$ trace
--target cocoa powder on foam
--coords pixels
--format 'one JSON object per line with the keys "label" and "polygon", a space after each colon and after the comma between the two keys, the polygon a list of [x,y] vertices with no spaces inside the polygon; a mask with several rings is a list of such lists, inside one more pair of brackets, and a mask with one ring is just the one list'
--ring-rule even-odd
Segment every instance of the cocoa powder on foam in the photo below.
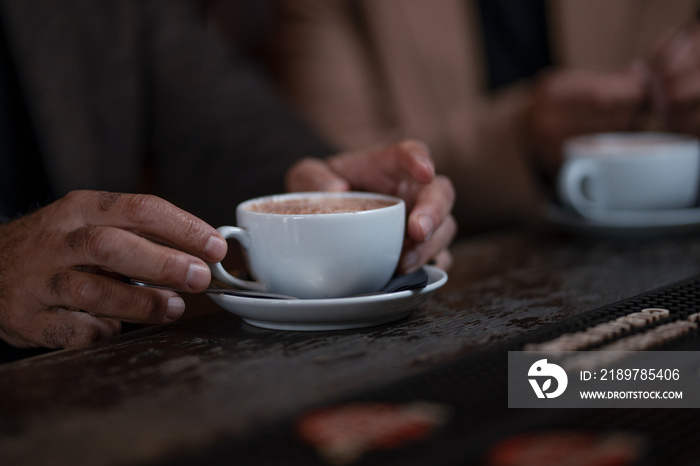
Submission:
{"label": "cocoa powder on foam", "polygon": [[319,214],[354,212],[377,209],[394,205],[394,201],[379,199],[357,198],[340,198],[330,197],[326,198],[321,197],[317,198],[302,198],[260,202],[252,204],[249,208],[250,211],[265,213],[292,215]]}

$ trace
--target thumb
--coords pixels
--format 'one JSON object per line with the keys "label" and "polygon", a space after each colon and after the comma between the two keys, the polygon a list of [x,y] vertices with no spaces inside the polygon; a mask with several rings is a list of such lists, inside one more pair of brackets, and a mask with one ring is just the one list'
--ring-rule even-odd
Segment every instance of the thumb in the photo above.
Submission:
{"label": "thumb", "polygon": [[307,158],[301,160],[291,167],[286,176],[286,185],[287,191],[293,192],[310,191],[324,191],[331,192],[348,191],[350,188],[348,181],[344,179],[334,172],[326,162],[318,159]]}

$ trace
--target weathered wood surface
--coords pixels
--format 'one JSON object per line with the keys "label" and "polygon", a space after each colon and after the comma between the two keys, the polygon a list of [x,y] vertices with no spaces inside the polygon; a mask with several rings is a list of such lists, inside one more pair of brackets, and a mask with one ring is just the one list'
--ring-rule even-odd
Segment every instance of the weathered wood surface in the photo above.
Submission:
{"label": "weathered wood surface", "polygon": [[4,465],[91,465],[150,464],[200,450],[223,438],[243,434],[262,425],[327,400],[411,375],[490,343],[700,273],[700,240],[689,239],[627,244],[605,241],[581,240],[540,232],[489,235],[457,243],[454,248],[455,261],[448,283],[424,305],[401,322],[359,330],[317,333],[285,332],[258,329],[215,307],[207,298],[197,297],[189,303],[188,317],[173,324],[137,330],[87,348],[60,351],[0,365],[0,462]]}

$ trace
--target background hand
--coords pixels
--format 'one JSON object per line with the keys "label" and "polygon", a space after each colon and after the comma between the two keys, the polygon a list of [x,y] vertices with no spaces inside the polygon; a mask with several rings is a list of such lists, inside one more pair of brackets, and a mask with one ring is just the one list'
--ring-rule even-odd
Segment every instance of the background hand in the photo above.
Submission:
{"label": "background hand", "polygon": [[555,70],[541,76],[535,85],[533,106],[529,118],[528,130],[532,148],[546,172],[555,173],[561,162],[563,144],[566,139],[577,135],[600,132],[630,131],[634,129],[648,101],[649,89],[649,77],[647,68],[640,64],[636,64],[620,72],[608,73],[568,69]]}
{"label": "background hand", "polygon": [[187,291],[202,291],[210,283],[210,272],[205,262],[218,262],[226,255],[226,243],[216,230],[195,217],[156,197],[88,191],[74,192],[34,213],[0,226],[0,337],[15,346],[69,347],[82,345],[119,333],[122,321],[141,323],[162,323],[177,319],[184,312],[184,302],[176,293],[132,286],[122,281],[121,276],[164,284]]}
{"label": "background hand", "polygon": [[660,116],[665,125],[666,130],[685,133],[700,136],[700,27],[696,22],[690,25],[668,34],[655,48],[649,60],[651,70],[653,105],[654,109]]}
{"label": "background hand", "polygon": [[408,213],[406,241],[399,267],[403,273],[414,271],[433,259],[438,267],[447,269],[451,264],[452,258],[448,248],[456,233],[456,222],[450,213],[454,202],[454,189],[448,178],[435,174],[435,168],[427,147],[421,142],[408,140],[396,144],[361,151],[344,153],[324,160],[304,159],[290,169],[287,176],[287,188],[291,191],[345,191],[349,190],[368,191],[394,195],[401,198],[406,202]]}

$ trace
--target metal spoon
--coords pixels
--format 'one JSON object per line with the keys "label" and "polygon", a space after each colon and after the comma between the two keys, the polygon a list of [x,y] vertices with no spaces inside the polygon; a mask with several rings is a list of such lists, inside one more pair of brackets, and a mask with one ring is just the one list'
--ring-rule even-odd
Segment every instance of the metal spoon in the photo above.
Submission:
{"label": "metal spoon", "polygon": [[[286,295],[265,292],[259,291],[239,290],[228,288],[212,288],[214,287],[205,289],[203,292],[209,294],[223,294],[241,297],[248,297],[283,300],[295,300],[299,298]],[[183,291],[169,287],[153,283],[145,282],[131,279],[130,284],[138,286],[160,289],[181,293]]]}

